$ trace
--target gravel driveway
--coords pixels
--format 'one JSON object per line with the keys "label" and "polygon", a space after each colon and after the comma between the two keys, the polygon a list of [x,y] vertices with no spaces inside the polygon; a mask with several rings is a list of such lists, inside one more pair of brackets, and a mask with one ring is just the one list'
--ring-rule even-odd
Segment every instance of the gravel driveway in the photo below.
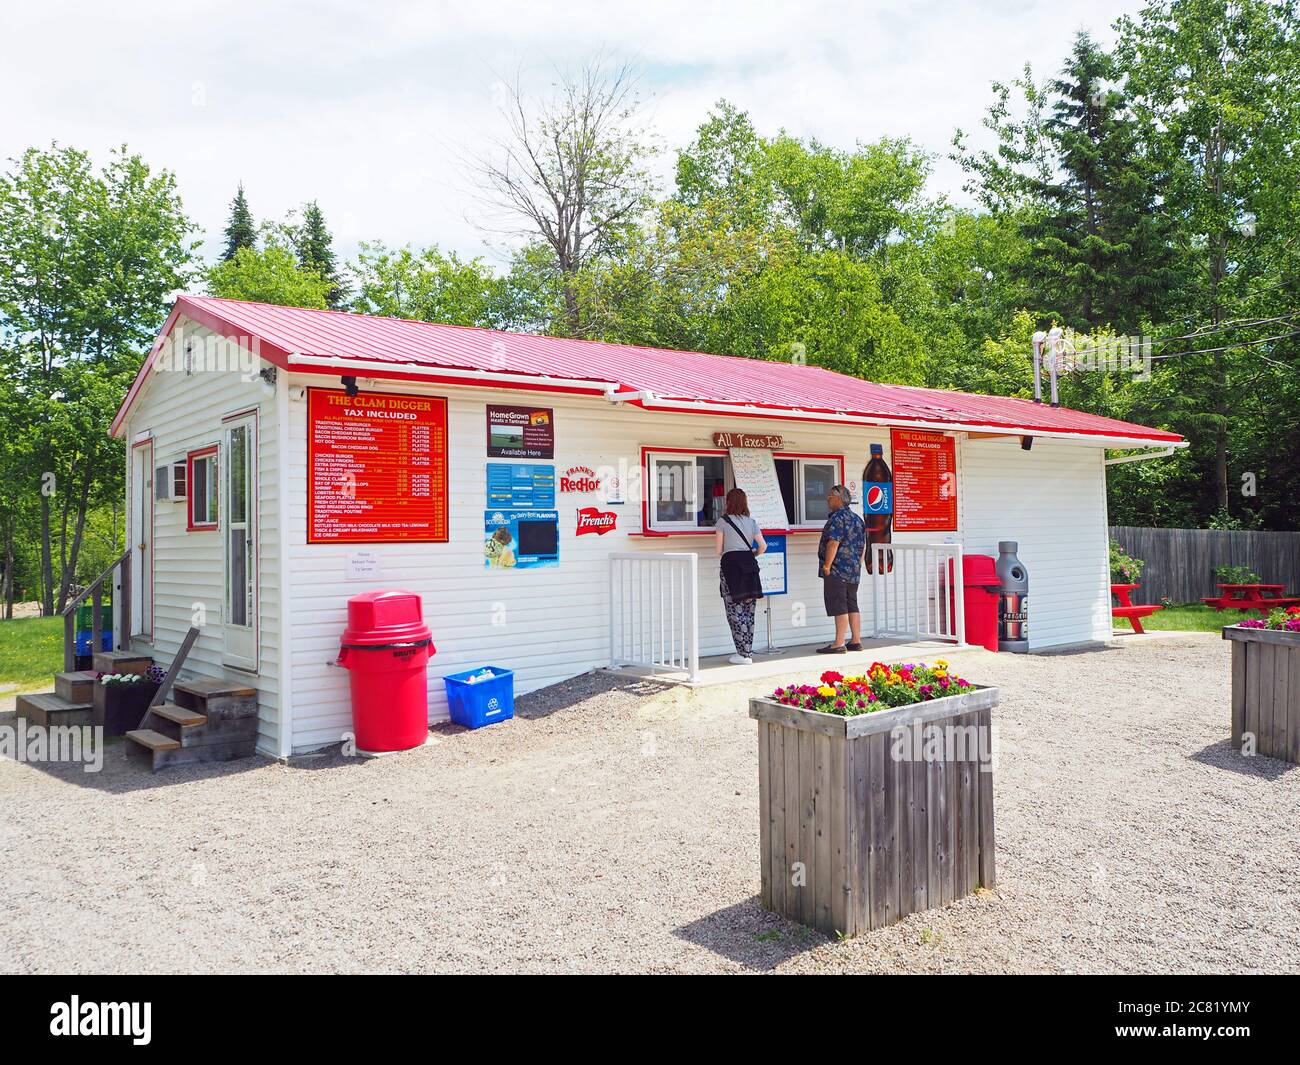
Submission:
{"label": "gravel driveway", "polygon": [[0,762],[0,886],[5,902],[0,971],[681,971],[1068,972],[1267,971],[1300,970],[1300,768],[1228,750],[1228,646],[1211,634],[1125,638],[1114,650],[1027,657],[970,652],[950,657],[968,677],[1003,687],[997,778],[998,888],[850,941],[836,942],[770,915],[758,906],[756,739],[743,688],[687,690],[592,675],[520,700],[521,718],[476,732],[445,726],[423,750],[362,762],[332,753],[283,765],[257,760],[144,774],[111,747],[103,773]]}

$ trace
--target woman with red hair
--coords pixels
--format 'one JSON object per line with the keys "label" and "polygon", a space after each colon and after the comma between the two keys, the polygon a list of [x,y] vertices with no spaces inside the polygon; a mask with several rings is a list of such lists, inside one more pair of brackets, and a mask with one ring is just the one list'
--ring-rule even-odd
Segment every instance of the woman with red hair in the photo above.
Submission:
{"label": "woman with red hair", "polygon": [[716,553],[720,556],[720,592],[736,651],[728,660],[735,665],[752,663],[755,603],[763,595],[756,556],[766,552],[767,546],[757,522],[750,516],[746,493],[741,488],[732,488],[726,495],[724,516],[716,527],[715,542]]}

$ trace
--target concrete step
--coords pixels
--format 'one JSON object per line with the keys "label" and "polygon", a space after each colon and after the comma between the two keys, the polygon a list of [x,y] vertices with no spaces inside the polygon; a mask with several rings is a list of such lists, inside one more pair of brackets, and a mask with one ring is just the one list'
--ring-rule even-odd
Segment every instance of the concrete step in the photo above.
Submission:
{"label": "concrete step", "polygon": [[96,682],[96,674],[91,671],[76,671],[55,673],[55,694],[69,702],[78,703],[92,702],[94,689]]}
{"label": "concrete step", "polygon": [[16,700],[16,716],[26,718],[30,723],[43,726],[77,726],[94,724],[94,704],[88,701],[77,702],[66,699],[53,692],[19,695]]}
{"label": "concrete step", "polygon": [[150,656],[131,651],[121,650],[96,652],[93,657],[92,664],[94,672],[111,674],[130,673],[143,674],[154,662]]}

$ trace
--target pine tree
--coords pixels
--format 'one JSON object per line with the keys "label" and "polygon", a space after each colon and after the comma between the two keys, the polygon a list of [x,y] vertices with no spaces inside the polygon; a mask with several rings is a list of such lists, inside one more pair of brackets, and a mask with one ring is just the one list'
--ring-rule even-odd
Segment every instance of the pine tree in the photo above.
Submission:
{"label": "pine tree", "polygon": [[238,187],[236,196],[232,203],[230,218],[225,230],[226,246],[222,256],[222,261],[229,261],[233,259],[240,248],[254,248],[256,243],[256,229],[253,217],[247,203],[242,181]]}
{"label": "pine tree", "polygon": [[337,309],[342,306],[345,296],[332,245],[332,238],[326,226],[323,215],[316,201],[304,205],[302,222],[298,228],[295,241],[300,267],[315,271],[331,285],[327,301],[330,308]]}
{"label": "pine tree", "polygon": [[1035,251],[1027,263],[1026,280],[1042,302],[1040,310],[1082,330],[1109,324],[1121,332],[1136,331],[1169,303],[1175,284],[1164,214],[1157,209],[1158,191],[1139,149],[1136,128],[1126,112],[1122,92],[1106,86],[1117,74],[1114,60],[1081,31],[1060,78],[1050,86],[1057,98],[1043,129],[1056,157],[1057,173],[1036,185],[1044,211],[1022,229]]}

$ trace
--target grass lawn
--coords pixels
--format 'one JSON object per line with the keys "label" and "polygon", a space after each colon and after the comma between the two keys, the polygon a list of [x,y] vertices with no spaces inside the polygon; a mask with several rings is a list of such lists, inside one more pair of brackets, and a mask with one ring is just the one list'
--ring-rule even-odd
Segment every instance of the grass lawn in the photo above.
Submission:
{"label": "grass lawn", "polygon": [[[1219,631],[1225,626],[1236,622],[1247,616],[1259,616],[1235,611],[1218,611],[1204,604],[1187,604],[1168,607],[1142,619],[1143,628],[1148,631]],[[1131,625],[1128,619],[1117,619],[1113,623],[1116,631],[1131,631]]]}
{"label": "grass lawn", "polygon": [[0,620],[0,686],[17,685],[19,690],[28,690],[39,687],[52,688],[52,674],[62,669],[62,646],[63,620],[59,617]]}

